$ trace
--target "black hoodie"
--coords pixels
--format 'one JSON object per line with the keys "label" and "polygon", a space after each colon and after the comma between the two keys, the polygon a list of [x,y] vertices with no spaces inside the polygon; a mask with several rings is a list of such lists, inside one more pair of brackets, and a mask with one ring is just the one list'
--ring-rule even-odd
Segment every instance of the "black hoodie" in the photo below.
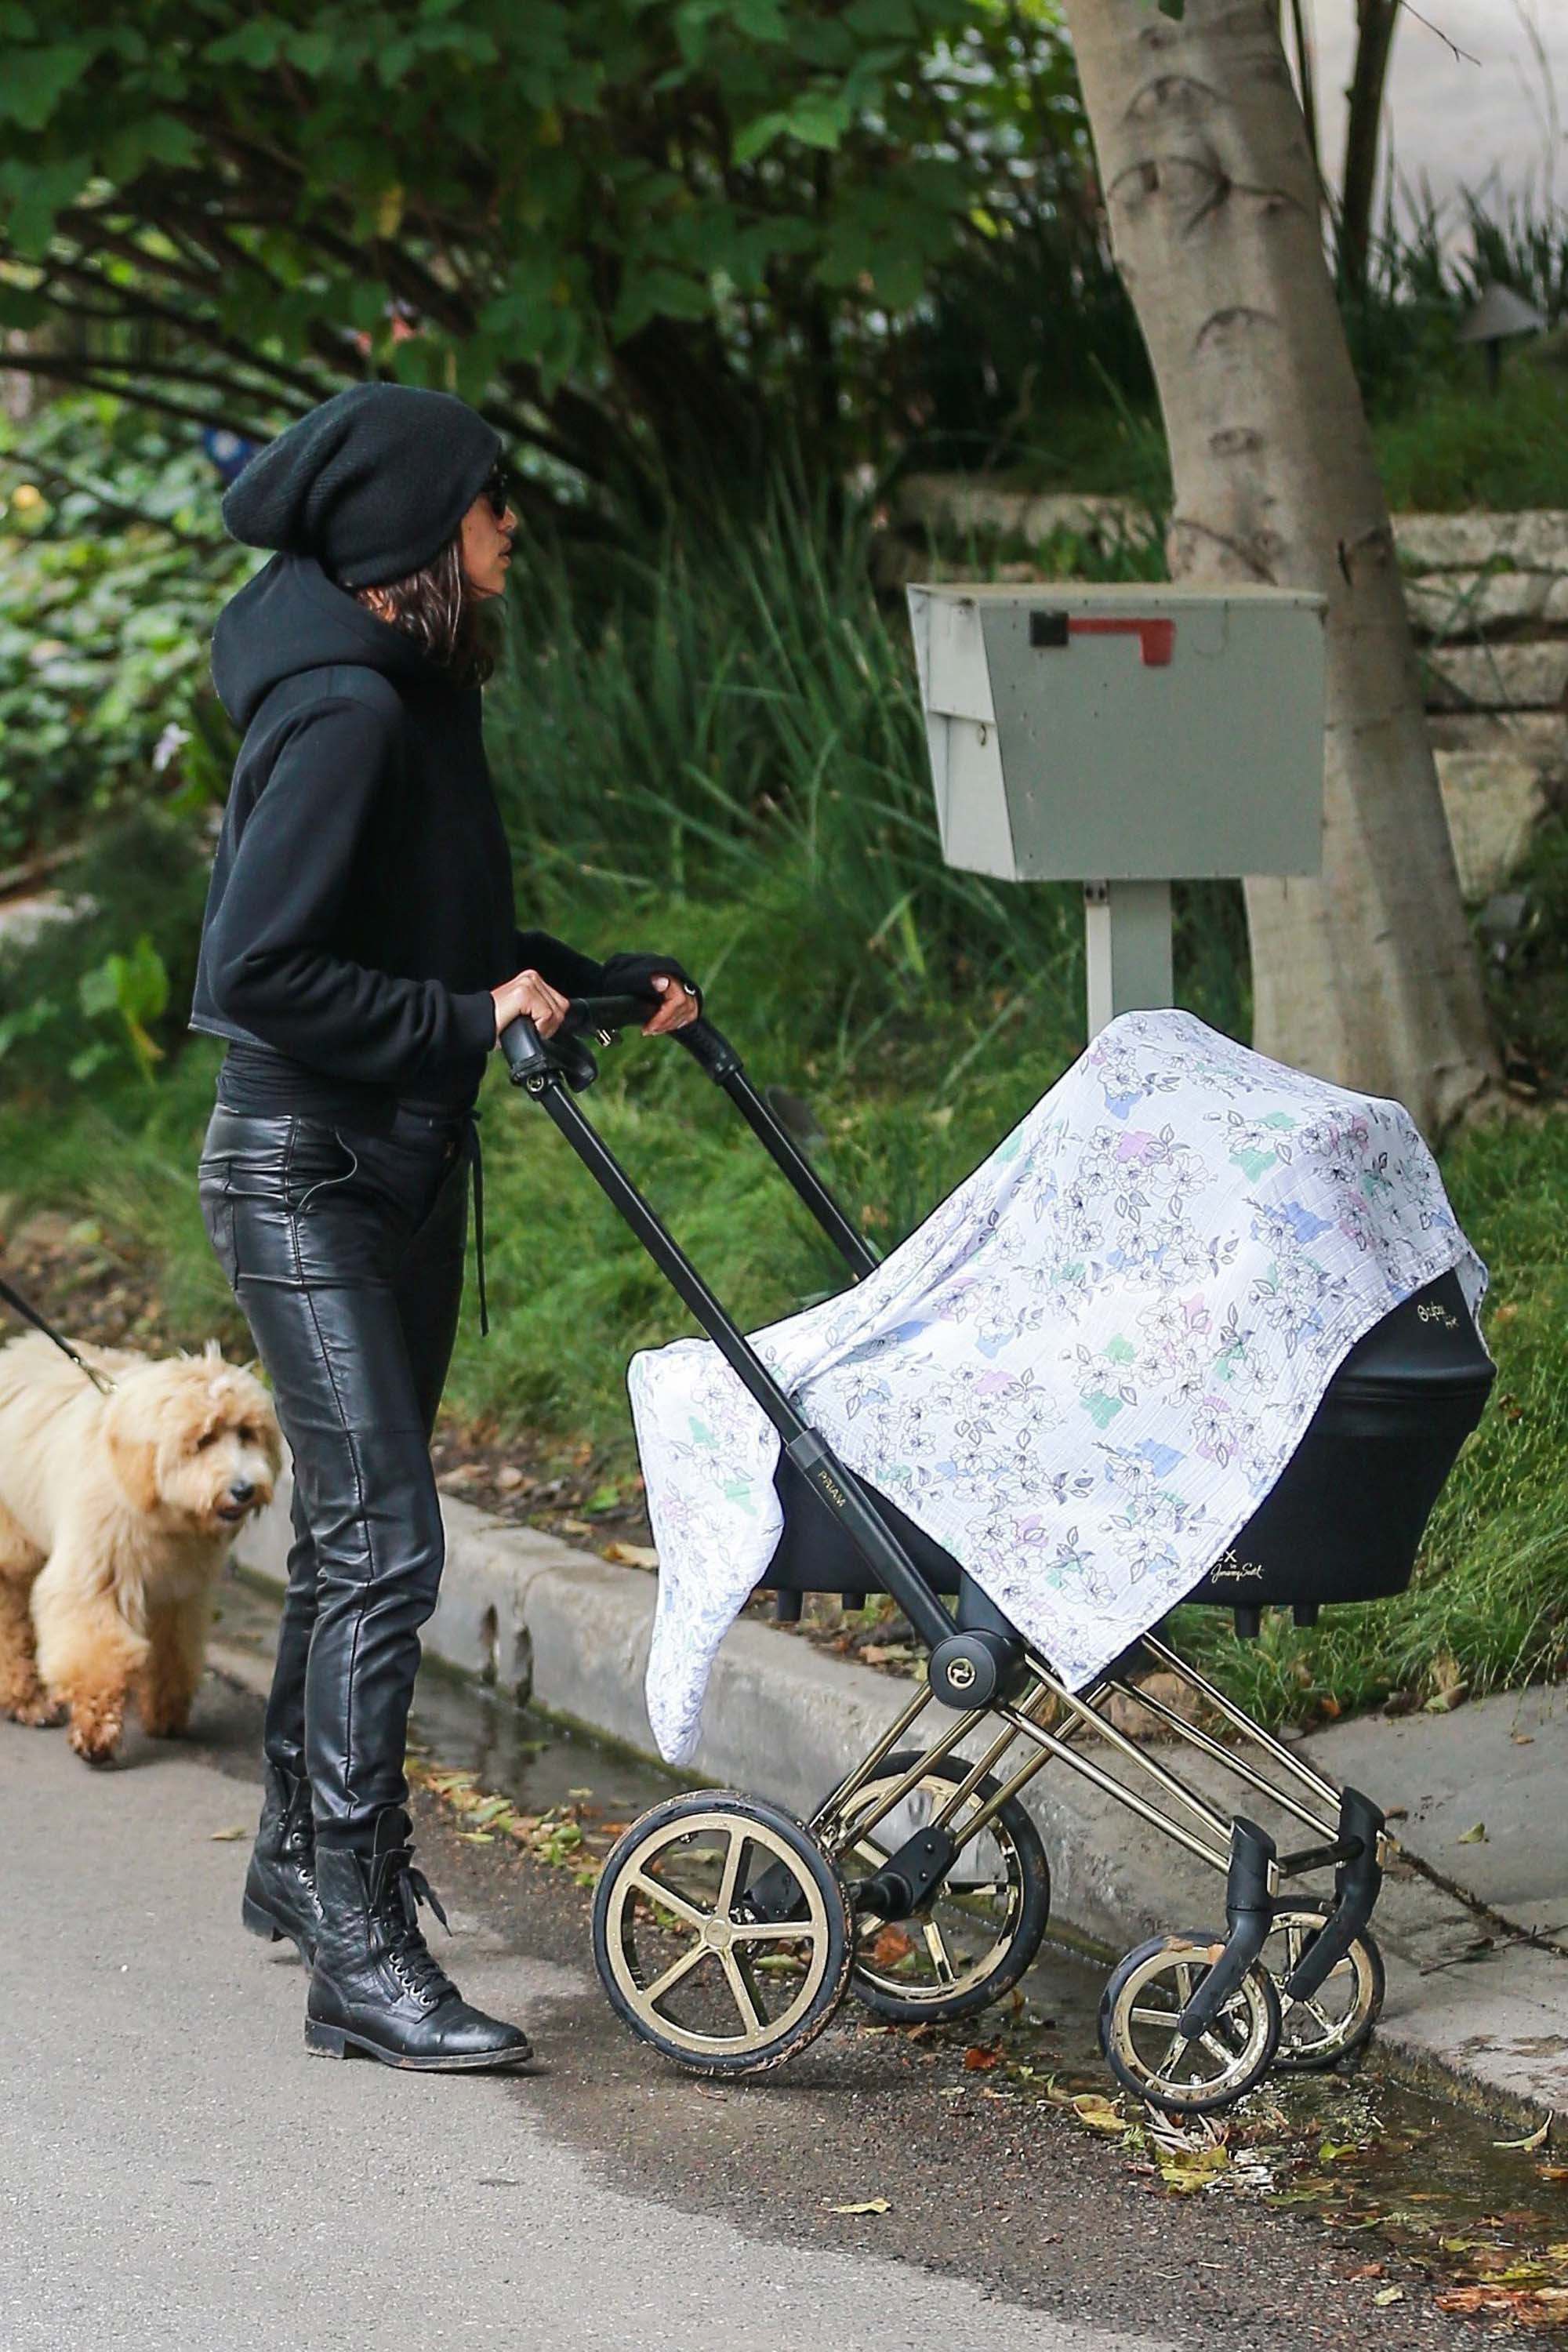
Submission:
{"label": "black hoodie", "polygon": [[517,931],[510,851],[480,740],[480,691],[451,685],[409,635],[369,613],[307,556],[278,554],[228,603],[215,627],[211,669],[223,707],[244,731],[209,886],[189,1027],[267,1048],[353,1089],[467,1106],[477,1093],[496,1034],[492,988],[530,966],[567,994],[598,990],[604,967],[542,933]]}

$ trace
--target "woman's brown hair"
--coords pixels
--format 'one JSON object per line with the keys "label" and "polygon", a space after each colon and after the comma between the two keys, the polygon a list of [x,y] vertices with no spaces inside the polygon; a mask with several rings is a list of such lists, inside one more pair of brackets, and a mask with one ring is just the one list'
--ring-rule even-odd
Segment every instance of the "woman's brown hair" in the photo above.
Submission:
{"label": "woman's brown hair", "polygon": [[426,566],[400,580],[353,591],[356,600],[392,625],[408,632],[455,685],[480,686],[492,675],[496,662],[491,631],[480,613],[481,600],[469,585],[462,562],[461,536],[458,532]]}

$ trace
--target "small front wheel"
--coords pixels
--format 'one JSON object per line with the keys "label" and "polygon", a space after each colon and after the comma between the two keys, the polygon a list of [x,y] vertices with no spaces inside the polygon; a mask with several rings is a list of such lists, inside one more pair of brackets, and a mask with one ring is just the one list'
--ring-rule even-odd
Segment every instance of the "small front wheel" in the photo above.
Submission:
{"label": "small front wheel", "polygon": [[1285,1993],[1285,1983],[1328,1920],[1326,1909],[1311,1906],[1278,1911],[1260,1958],[1276,1981],[1282,2011],[1282,2035],[1272,2064],[1286,2073],[1325,2071],[1361,2050],[1371,2037],[1383,2006],[1385,1986],[1384,1968],[1379,1948],[1370,1934],[1358,1936],[1313,1996],[1297,2001]]}
{"label": "small front wheel", "polygon": [[798,1822],[781,1809],[734,1792],[700,1791],[668,1800],[635,1822],[606,1857],[595,1896],[592,1931],[595,1963],[611,2004],[638,2037],[685,2070],[708,2075],[742,2076],[764,2073],[798,2053],[823,2030],[842,1997],[853,1957],[853,1928],[845,1892],[832,1862]]}
{"label": "small front wheel", "polygon": [[1116,2079],[1133,2095],[1174,2116],[1210,2113],[1227,2106],[1261,2081],[1274,2057],[1281,2030],[1280,2006],[1272,1979],[1260,1965],[1251,1966],[1210,2026],[1190,2040],[1179,2031],[1178,2018],[1224,1948],[1225,1938],[1199,1933],[1156,1937],[1130,1952],[1113,1971],[1102,1998],[1099,2018],[1102,2050]]}

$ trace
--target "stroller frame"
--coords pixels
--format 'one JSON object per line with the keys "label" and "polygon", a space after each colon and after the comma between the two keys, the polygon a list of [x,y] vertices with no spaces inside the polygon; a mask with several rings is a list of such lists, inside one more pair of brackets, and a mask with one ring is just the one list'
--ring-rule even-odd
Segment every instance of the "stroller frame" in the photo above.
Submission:
{"label": "stroller frame", "polygon": [[[781,1387],[573,1098],[598,1075],[584,1033],[604,1045],[650,1011],[642,998],[579,999],[548,1042],[524,1015],[500,1037],[513,1082],[538,1100],[779,1433],[784,1452],[930,1651],[929,1675],[864,1759],[816,1809],[804,1832],[836,1860],[896,1811],[938,1765],[989,1724],[998,1727],[958,1777],[921,1826],[853,1890],[855,1908],[876,1922],[908,1920],[935,1904],[959,1854],[994,1827],[1047,1762],[1059,1762],[1226,1878],[1225,1937],[1166,1936],[1137,1948],[1114,1972],[1100,2012],[1101,2041],[1113,2071],[1128,2088],[1171,2113],[1198,2113],[1231,2104],[1275,2062],[1299,2068],[1337,2063],[1368,2039],[1382,2000],[1382,1967],[1366,1930],[1393,1846],[1378,1807],[1355,1789],[1336,1789],[1152,1633],[1142,1635],[1080,1695],[1068,1689],[964,1573],[951,1612],[865,1488]],[[672,1034],[736,1108],[859,1280],[880,1263],[744,1072],[738,1052],[702,1017]],[[1303,1824],[1314,1843],[1282,1855],[1268,1832],[1240,1813],[1231,1818],[1100,1711],[1111,1698],[1136,1705],[1161,1728]],[[765,2036],[749,2031],[707,2065],[691,2048],[668,2048],[605,1976],[607,1990],[636,2031],[699,2072],[750,2073],[779,2062]],[[731,1907],[734,1921],[785,1921],[802,1916],[800,1888],[776,1859]],[[1332,1896],[1297,1899],[1289,1963],[1277,1985],[1259,1959],[1281,1911],[1284,1883],[1331,1869]],[[1152,1664],[1173,1675],[1262,1759],[1261,1766],[1132,1681],[1134,1671]],[[936,1700],[953,1711],[949,1722],[858,1811],[856,1800]],[[1315,1997],[1349,1958],[1365,1997],[1342,2021],[1325,2018]],[[1133,2026],[1153,2021],[1171,2039],[1163,2061],[1139,2057]],[[1152,1789],[1150,1794],[1119,1778],[1080,1743],[1090,1734]],[[1021,1739],[1026,1752],[998,1782],[994,1776]],[[1279,2049],[1281,2015],[1296,2026],[1289,2051]],[[1148,2009],[1154,1980],[1164,1986],[1165,2007]],[[1181,2070],[1201,2047],[1207,2074]],[[766,1808],[769,1823],[802,1826]]]}

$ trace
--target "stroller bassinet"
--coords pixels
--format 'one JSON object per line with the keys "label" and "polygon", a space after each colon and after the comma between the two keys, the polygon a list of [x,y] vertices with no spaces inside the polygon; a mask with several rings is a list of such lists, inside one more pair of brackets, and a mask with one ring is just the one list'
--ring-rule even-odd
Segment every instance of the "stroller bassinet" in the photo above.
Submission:
{"label": "stroller bassinet", "polygon": [[[1022,1790],[1049,1760],[1064,1764],[1226,1876],[1225,1932],[1160,1936],[1125,1956],[1107,1984],[1100,2024],[1108,2063],[1126,2088],[1174,2114],[1227,2105],[1273,2066],[1321,2069],[1350,2057],[1370,2036],[1382,2000],[1383,1970],[1368,1926],[1390,1843],[1379,1809],[1356,1790],[1337,1790],[1149,1632],[1081,1691],[1069,1690],[959,1564],[872,1484],[853,1475],[797,1410],[614,1159],[573,1098],[597,1075],[584,1033],[605,1043],[648,1011],[642,999],[581,1000],[548,1044],[521,1018],[501,1038],[514,1081],[542,1103],[778,1433],[783,1530],[763,1582],[795,1616],[804,1592],[890,1592],[930,1654],[927,1675],[864,1760],[802,1822],[763,1800],[702,1790],[658,1805],[630,1827],[605,1861],[595,1902],[595,1957],[610,2000],[637,2036],[682,2066],[709,2074],[754,2074],[778,2064],[820,2032],[847,1989],[889,2018],[937,2021],[972,2016],[1015,1985],[1037,1950],[1049,1915],[1049,1872]],[[1457,1272],[1426,1283],[1363,1334],[1341,1363],[1284,1469],[1246,1525],[1185,1599],[1232,1608],[1238,1633],[1257,1633],[1264,1608],[1286,1605],[1309,1622],[1324,1603],[1368,1601],[1405,1588],[1430,1509],[1465,1437],[1479,1419],[1493,1373]],[[858,1277],[880,1263],[746,1077],[728,1041],[702,1020],[677,1038],[735,1105]],[[1110,1718],[1115,1696],[1303,1824],[1311,1843],[1290,1854],[1246,1816],[1229,1817]],[[1148,1664],[1180,1677],[1197,1704],[1201,1723],[1131,1680]],[[900,1745],[933,1705],[950,1719],[922,1744]],[[1287,1892],[1289,1882],[1326,1873],[1331,1893]]]}
{"label": "stroller bassinet", "polygon": [[[1355,1344],[1332,1379],[1300,1444],[1263,1504],[1187,1598],[1234,1608],[1238,1634],[1256,1634],[1263,1607],[1290,1606],[1300,1624],[1311,1623],[1322,1604],[1380,1599],[1406,1589],[1428,1515],[1463,1442],[1479,1418],[1494,1374],[1455,1273],[1450,1270],[1397,1306]],[[766,1578],[785,1619],[798,1618],[800,1595],[832,1591],[854,1606],[868,1588],[863,1563],[851,1542],[823,1515],[803,1475],[784,1453],[775,1478],[785,1526]],[[939,1594],[960,1596],[959,1624],[970,1609],[989,1609],[949,1555],[901,1512],[887,1495],[872,1487],[878,1509],[896,1530],[927,1583]]]}

